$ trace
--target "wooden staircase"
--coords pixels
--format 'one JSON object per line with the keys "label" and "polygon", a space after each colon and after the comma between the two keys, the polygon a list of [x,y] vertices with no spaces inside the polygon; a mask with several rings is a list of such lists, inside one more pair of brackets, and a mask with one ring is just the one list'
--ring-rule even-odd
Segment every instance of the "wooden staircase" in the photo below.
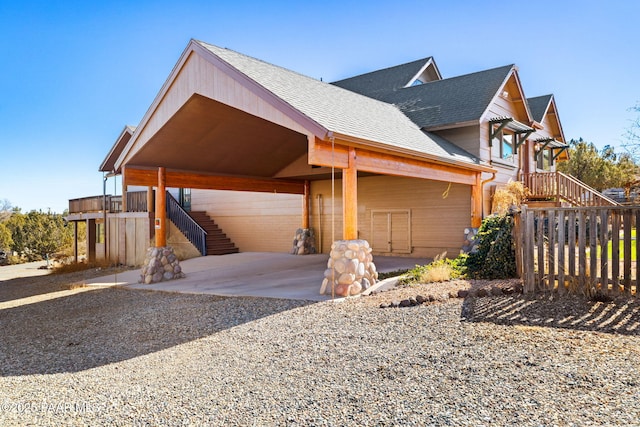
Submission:
{"label": "wooden staircase", "polygon": [[527,199],[531,207],[538,206],[561,206],[566,205],[582,207],[601,206],[620,206],[619,203],[605,196],[601,193],[585,184],[572,176],[559,172],[540,172],[525,174],[523,181],[524,185],[529,189],[530,193]]}
{"label": "wooden staircase", "polygon": [[234,253],[238,253],[239,249],[234,244],[226,235],[218,225],[203,211],[191,211],[187,213],[195,221],[206,231],[206,255],[222,255]]}

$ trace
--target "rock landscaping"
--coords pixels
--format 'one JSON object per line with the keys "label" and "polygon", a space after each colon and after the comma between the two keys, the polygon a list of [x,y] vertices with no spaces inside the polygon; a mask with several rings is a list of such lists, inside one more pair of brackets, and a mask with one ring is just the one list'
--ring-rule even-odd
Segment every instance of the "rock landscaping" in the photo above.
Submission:
{"label": "rock landscaping", "polygon": [[151,284],[180,278],[184,277],[179,261],[172,247],[168,246],[158,248],[152,247],[148,249],[143,265],[139,283]]}
{"label": "rock landscaping", "polygon": [[315,237],[313,229],[307,228],[298,228],[295,234],[292,247],[290,253],[294,255],[300,255],[313,254],[317,253]]}

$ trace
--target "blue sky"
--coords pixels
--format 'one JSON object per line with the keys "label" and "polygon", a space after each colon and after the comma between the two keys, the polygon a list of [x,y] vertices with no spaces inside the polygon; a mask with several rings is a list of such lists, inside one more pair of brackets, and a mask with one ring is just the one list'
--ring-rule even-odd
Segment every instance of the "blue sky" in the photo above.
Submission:
{"label": "blue sky", "polygon": [[[640,100],[638,43],[640,39],[640,1],[583,1],[392,1],[211,1],[5,1],[0,2],[0,197],[25,210],[39,209],[63,212],[70,198],[102,194],[102,175],[96,170],[125,125],[139,123],[191,37],[226,47],[328,82],[433,55],[445,78],[513,63],[518,65],[526,97],[554,93],[567,139],[582,137],[600,146],[623,144],[623,134],[636,114],[627,110]],[[113,193],[113,179],[107,191]]]}

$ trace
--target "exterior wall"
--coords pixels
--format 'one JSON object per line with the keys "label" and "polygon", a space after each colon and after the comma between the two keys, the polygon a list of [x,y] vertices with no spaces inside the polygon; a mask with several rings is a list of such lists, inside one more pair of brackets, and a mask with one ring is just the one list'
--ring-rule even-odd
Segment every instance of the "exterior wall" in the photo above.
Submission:
{"label": "exterior wall", "polygon": [[[496,168],[497,172],[495,180],[484,186],[483,191],[484,212],[485,216],[491,213],[491,200],[493,193],[497,188],[501,188],[510,181],[515,181],[520,180],[522,172],[524,173],[526,162],[533,162],[532,158],[532,145],[528,142],[520,146],[517,153],[513,157],[513,161],[500,159],[500,147],[495,142],[491,148],[489,145],[490,130],[488,121],[483,121],[480,125],[480,146],[486,148],[480,150],[483,154],[482,160],[490,162],[492,166]],[[501,116],[513,117],[517,120],[522,121],[528,124],[528,119],[521,117],[520,114],[512,101],[501,96],[497,96],[485,115],[488,119]],[[533,133],[527,141],[539,137],[537,133]]]}
{"label": "exterior wall", "polygon": [[151,245],[150,232],[151,221],[148,213],[122,213],[120,214],[111,214],[107,217],[108,251],[108,260],[112,263],[119,263],[131,266],[138,266],[142,264],[147,250]]}
{"label": "exterior wall", "polygon": [[296,229],[302,225],[302,195],[249,192],[237,192],[217,190],[199,190],[193,189],[191,195],[192,211],[206,211],[242,252],[258,251],[263,252],[290,252]]}
{"label": "exterior wall", "polygon": [[[426,180],[385,176],[373,176],[358,178],[358,233],[360,238],[372,241],[372,211],[411,211],[411,253],[392,253],[398,255],[431,257],[446,251],[452,256],[458,255],[464,241],[463,230],[470,225],[471,201],[471,186]],[[192,190],[192,207],[194,211],[204,210],[216,221],[231,240],[243,251],[288,252],[296,229],[301,225],[302,197],[294,195],[206,190]],[[332,236],[332,205],[330,180],[311,182],[310,211],[310,225],[315,231],[318,252],[329,254],[332,241],[342,239],[342,219],[341,180],[337,179],[335,183],[335,237]],[[373,253],[385,254],[384,250]]]}
{"label": "exterior wall", "polygon": [[[179,260],[183,260],[202,256],[198,250],[169,219],[167,222],[167,246],[173,247],[175,254]],[[155,244],[155,237],[151,240],[151,244]]]}
{"label": "exterior wall", "polygon": [[[358,177],[358,237],[372,242],[374,238],[372,230],[372,212],[389,212],[410,211],[411,220],[410,231],[411,253],[392,253],[399,256],[432,257],[446,251],[451,256],[456,256],[462,247],[464,229],[470,225],[471,205],[471,186],[436,181],[386,176]],[[332,213],[331,180],[315,181],[311,183],[311,224],[316,233],[318,248],[323,253],[329,253],[332,242]],[[342,239],[342,225],[341,180],[335,180],[335,240]],[[374,247],[374,254],[389,254],[386,250]]]}
{"label": "exterior wall", "polygon": [[473,155],[481,159],[488,161],[490,154],[488,144],[479,144],[480,138],[480,131],[478,125],[473,125],[459,128],[442,130],[433,132],[444,138]]}

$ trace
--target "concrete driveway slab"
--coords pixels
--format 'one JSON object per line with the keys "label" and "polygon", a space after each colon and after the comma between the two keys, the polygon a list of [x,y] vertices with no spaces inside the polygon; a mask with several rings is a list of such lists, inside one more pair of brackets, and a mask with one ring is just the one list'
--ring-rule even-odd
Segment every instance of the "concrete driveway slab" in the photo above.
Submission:
{"label": "concrete driveway slab", "polygon": [[[186,277],[176,280],[146,285],[138,283],[141,270],[135,270],[90,280],[86,284],[101,285],[120,285],[133,288],[199,294],[213,294],[223,296],[241,296],[264,297],[319,301],[330,300],[330,296],[320,295],[319,291],[328,259],[328,254],[322,254],[298,256],[280,253],[244,252],[230,255],[201,257],[182,261],[181,265]],[[431,260],[421,258],[389,257],[373,257],[379,272],[384,272],[413,267],[417,264],[425,264]]]}

